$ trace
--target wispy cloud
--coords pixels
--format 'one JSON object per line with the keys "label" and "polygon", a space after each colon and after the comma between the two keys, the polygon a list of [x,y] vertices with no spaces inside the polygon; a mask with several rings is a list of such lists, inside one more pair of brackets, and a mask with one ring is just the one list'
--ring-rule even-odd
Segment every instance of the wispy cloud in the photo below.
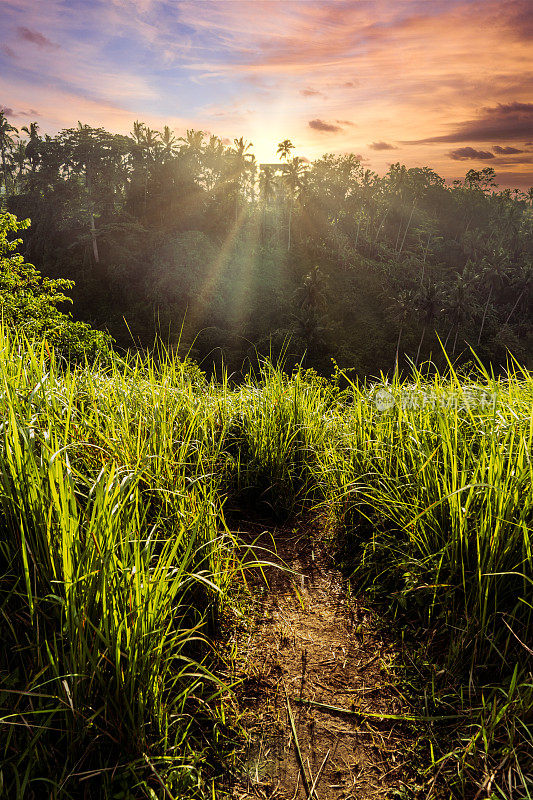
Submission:
{"label": "wispy cloud", "polygon": [[52,50],[59,49],[59,45],[53,42],[38,31],[32,30],[25,26],[18,26],[17,31],[18,37],[22,40],[38,46],[38,47]]}
{"label": "wispy cloud", "polygon": [[2,111],[6,117],[19,118],[27,122],[30,119],[34,120],[35,118],[40,116],[39,112],[32,108],[16,111],[10,107],[0,105],[0,111]]}
{"label": "wispy cloud", "polygon": [[533,103],[515,102],[501,103],[494,107],[487,107],[483,109],[477,118],[464,121],[455,126],[455,129],[446,134],[405,142],[407,144],[421,144],[428,143],[473,141],[478,142],[492,141],[496,139],[518,140],[528,136],[533,129]]}

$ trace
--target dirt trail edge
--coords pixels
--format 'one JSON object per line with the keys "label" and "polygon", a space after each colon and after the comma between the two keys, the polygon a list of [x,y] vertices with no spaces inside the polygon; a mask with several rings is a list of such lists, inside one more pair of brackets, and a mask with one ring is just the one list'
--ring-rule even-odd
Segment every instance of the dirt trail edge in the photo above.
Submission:
{"label": "dirt trail edge", "polygon": [[394,667],[395,651],[360,600],[350,597],[341,574],[324,552],[318,552],[310,534],[298,529],[265,531],[260,525],[247,523],[247,533],[260,548],[276,549],[278,562],[286,565],[285,571],[271,566],[265,572],[266,582],[256,578],[253,583],[255,606],[250,624],[237,635],[236,679],[241,681],[236,693],[243,724],[250,740],[238,786],[233,789],[233,797],[240,800],[253,797],[289,800],[312,797],[316,800],[360,800],[370,798],[410,798],[418,795],[413,769],[419,742],[414,725],[393,719],[379,719],[379,715],[413,714],[395,685]]}

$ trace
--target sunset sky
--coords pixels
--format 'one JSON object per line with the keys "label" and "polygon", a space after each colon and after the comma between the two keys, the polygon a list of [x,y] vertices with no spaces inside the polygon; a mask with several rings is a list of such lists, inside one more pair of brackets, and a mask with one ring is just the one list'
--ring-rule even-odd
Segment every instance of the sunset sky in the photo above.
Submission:
{"label": "sunset sky", "polygon": [[313,159],[325,152],[356,152],[380,175],[396,160],[411,166],[429,165],[448,179],[463,176],[469,168],[494,167],[502,186],[526,188],[533,184],[533,3],[528,0],[380,0],[373,2],[350,0],[195,0],[0,0],[0,103],[15,126],[37,120],[43,132],[52,133],[81,122],[126,134],[137,118],[158,129],[167,123],[181,135],[188,128],[198,128],[231,140],[241,135],[252,142],[259,161],[274,162],[277,141],[289,137],[296,145],[295,154]]}

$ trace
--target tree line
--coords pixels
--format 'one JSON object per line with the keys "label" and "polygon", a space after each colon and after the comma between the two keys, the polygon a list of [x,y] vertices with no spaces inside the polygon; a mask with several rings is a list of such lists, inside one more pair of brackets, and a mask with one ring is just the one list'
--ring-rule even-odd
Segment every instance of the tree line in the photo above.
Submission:
{"label": "tree line", "polygon": [[179,138],[168,126],[158,132],[137,121],[128,137],[85,125],[42,136],[35,121],[17,130],[0,111],[0,190],[5,210],[32,223],[23,233],[23,256],[49,278],[73,280],[74,313],[78,319],[111,333],[119,347],[150,346],[157,334],[173,346],[188,350],[206,366],[223,359],[234,370],[258,354],[283,354],[289,364],[300,360],[322,372],[329,371],[333,360],[366,376],[427,361],[442,362],[442,344],[453,359],[469,361],[472,347],[485,364],[504,365],[509,352],[531,367],[533,348],[533,191],[498,190],[493,169],[472,170],[451,185],[429,167],[409,169],[396,162],[382,178],[367,168],[355,154],[327,154],[311,163],[299,156],[289,138],[278,144],[279,164],[258,164],[250,143],[240,136],[230,143],[196,129]]}

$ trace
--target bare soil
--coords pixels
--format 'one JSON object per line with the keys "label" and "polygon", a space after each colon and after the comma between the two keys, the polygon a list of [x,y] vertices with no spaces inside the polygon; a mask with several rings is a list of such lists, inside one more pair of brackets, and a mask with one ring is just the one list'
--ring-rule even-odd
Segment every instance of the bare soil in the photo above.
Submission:
{"label": "bare soil", "polygon": [[[414,713],[398,689],[395,668],[397,652],[392,641],[360,598],[351,597],[344,579],[308,529],[266,530],[256,523],[240,521],[240,535],[268,550],[276,549],[276,556],[262,554],[279,565],[266,568],[262,579],[257,569],[251,579],[254,609],[249,623],[235,634],[237,695],[242,725],[247,733],[248,745],[242,760],[241,775],[232,795],[236,800],[255,797],[277,800],[298,800],[312,797],[316,800],[361,800],[369,798],[412,798],[419,795],[413,768],[419,752],[419,734],[411,723],[377,718],[371,715]],[[337,711],[308,704],[304,701],[336,707]],[[296,741],[290,719],[292,712]]]}

